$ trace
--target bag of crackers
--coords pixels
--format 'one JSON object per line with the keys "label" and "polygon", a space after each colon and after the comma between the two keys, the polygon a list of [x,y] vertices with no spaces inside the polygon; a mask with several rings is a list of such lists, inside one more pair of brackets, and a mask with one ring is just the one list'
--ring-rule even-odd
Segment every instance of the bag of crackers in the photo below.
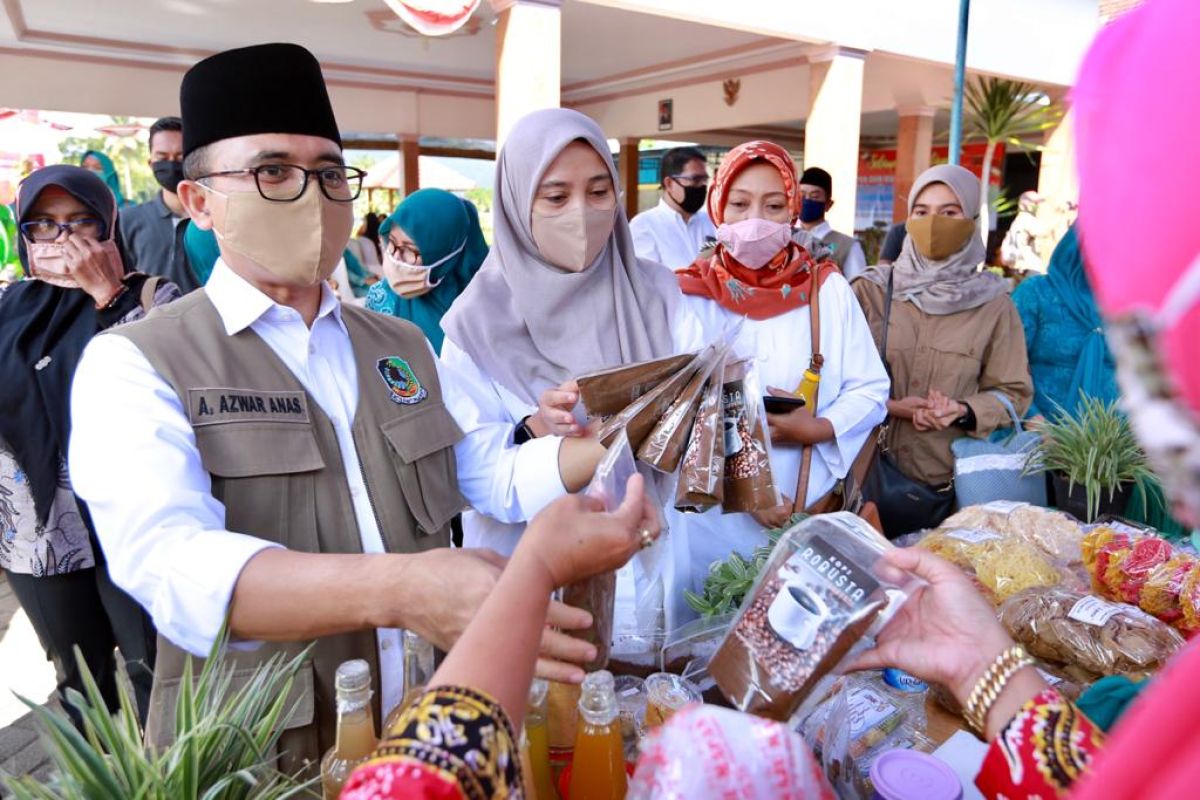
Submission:
{"label": "bag of crackers", "polygon": [[1168,625],[1127,604],[1110,602],[1088,594],[1053,588],[1027,590],[1011,597],[999,609],[999,618],[1012,637],[1033,656],[1061,669],[1070,677],[1088,682],[1107,675],[1123,675],[1136,679],[1155,673],[1184,643],[1182,637]]}
{"label": "bag of crackers", "polygon": [[1163,539],[1119,523],[1111,523],[1096,527],[1085,536],[1083,543],[1083,558],[1095,592],[1106,598],[1136,605],[1147,613],[1173,626],[1187,637],[1200,631],[1200,559],[1176,548]]}
{"label": "bag of crackers", "polygon": [[707,669],[730,703],[739,710],[782,721],[791,718],[825,678],[838,674],[849,653],[864,638],[884,626],[922,582],[914,576],[886,566],[880,559],[892,545],[863,520],[851,514],[842,512],[807,518],[783,533]]}

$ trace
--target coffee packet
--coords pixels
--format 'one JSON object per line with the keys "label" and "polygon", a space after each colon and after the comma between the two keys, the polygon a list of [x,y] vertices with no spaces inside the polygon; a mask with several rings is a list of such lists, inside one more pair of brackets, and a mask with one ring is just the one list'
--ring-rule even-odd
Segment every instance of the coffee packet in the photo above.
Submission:
{"label": "coffee packet", "polygon": [[576,377],[582,403],[586,412],[590,417],[605,418],[620,412],[639,398],[688,365],[696,354],[689,353],[654,360],[607,368]]}
{"label": "coffee packet", "polygon": [[724,453],[724,490],[722,508],[727,513],[767,511],[776,507],[782,502],[773,477],[767,419],[756,369],[753,361],[727,361],[723,376],[722,401]]}
{"label": "coffee packet", "polygon": [[707,384],[724,355],[726,348],[710,345],[697,357],[696,370],[686,385],[668,409],[664,412],[637,451],[638,460],[664,473],[674,473],[682,458]]}
{"label": "coffee packet", "polygon": [[707,668],[731,704],[737,709],[782,721],[791,718],[823,679],[838,674],[853,646],[885,625],[921,583],[918,578],[880,563],[883,554],[893,546],[860,518],[845,512],[809,517],[784,533],[741,607],[732,626]]}
{"label": "coffee packet", "polygon": [[724,496],[724,467],[725,459],[722,406],[722,389],[725,358],[720,358],[704,388],[682,460],[676,489],[675,508],[681,511],[702,512],[721,504]]}

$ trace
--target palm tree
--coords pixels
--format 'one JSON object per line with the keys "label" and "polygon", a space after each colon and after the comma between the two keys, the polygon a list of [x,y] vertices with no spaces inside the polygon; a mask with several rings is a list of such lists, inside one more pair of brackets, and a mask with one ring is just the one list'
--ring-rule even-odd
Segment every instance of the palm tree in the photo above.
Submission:
{"label": "palm tree", "polygon": [[964,138],[984,138],[987,144],[984,157],[981,188],[981,210],[980,231],[985,243],[988,237],[990,208],[988,195],[992,164],[996,146],[1002,142],[1017,150],[1040,150],[1041,144],[1027,141],[1026,137],[1043,133],[1057,125],[1063,115],[1062,107],[1049,101],[1045,93],[1032,84],[993,77],[978,77],[964,91],[966,109]]}

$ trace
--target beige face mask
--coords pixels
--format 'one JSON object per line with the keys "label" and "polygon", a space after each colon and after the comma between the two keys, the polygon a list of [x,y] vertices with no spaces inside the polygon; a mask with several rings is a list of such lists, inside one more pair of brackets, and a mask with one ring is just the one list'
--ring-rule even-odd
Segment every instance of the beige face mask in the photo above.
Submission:
{"label": "beige face mask", "polygon": [[278,202],[265,199],[256,191],[235,192],[227,194],[205,187],[210,192],[225,199],[224,213],[214,213],[214,231],[221,244],[253,261],[286,284],[300,286],[311,286],[329,278],[347,246],[353,226],[353,207],[351,203],[338,203],[325,199],[314,177],[298,200],[290,202]]}
{"label": "beige face mask", "polygon": [[531,223],[532,235],[542,257],[552,265],[569,272],[581,272],[592,264],[600,254],[611,235],[615,225],[616,208],[604,210],[586,206],[582,209],[571,209],[553,216],[533,212]]}
{"label": "beige face mask", "polygon": [[916,249],[921,255],[934,261],[943,261],[961,249],[976,232],[975,221],[959,217],[951,217],[940,215],[928,215],[923,217],[912,217],[906,223],[906,229],[913,242]]}

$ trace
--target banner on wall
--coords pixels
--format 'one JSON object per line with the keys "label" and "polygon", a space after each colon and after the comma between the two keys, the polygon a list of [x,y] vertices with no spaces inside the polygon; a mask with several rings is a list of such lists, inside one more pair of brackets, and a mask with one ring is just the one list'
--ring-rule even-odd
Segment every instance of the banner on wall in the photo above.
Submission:
{"label": "banner on wall", "polygon": [[[855,230],[864,230],[872,227],[877,223],[892,224],[893,209],[895,194],[896,149],[860,150],[857,191]],[[983,163],[986,152],[986,143],[971,143],[963,146],[960,163],[978,176],[982,174]],[[994,187],[1001,187],[1003,161],[1005,149],[1002,143],[997,146],[993,156],[991,182]],[[948,162],[948,146],[938,146],[931,149],[931,166]]]}

